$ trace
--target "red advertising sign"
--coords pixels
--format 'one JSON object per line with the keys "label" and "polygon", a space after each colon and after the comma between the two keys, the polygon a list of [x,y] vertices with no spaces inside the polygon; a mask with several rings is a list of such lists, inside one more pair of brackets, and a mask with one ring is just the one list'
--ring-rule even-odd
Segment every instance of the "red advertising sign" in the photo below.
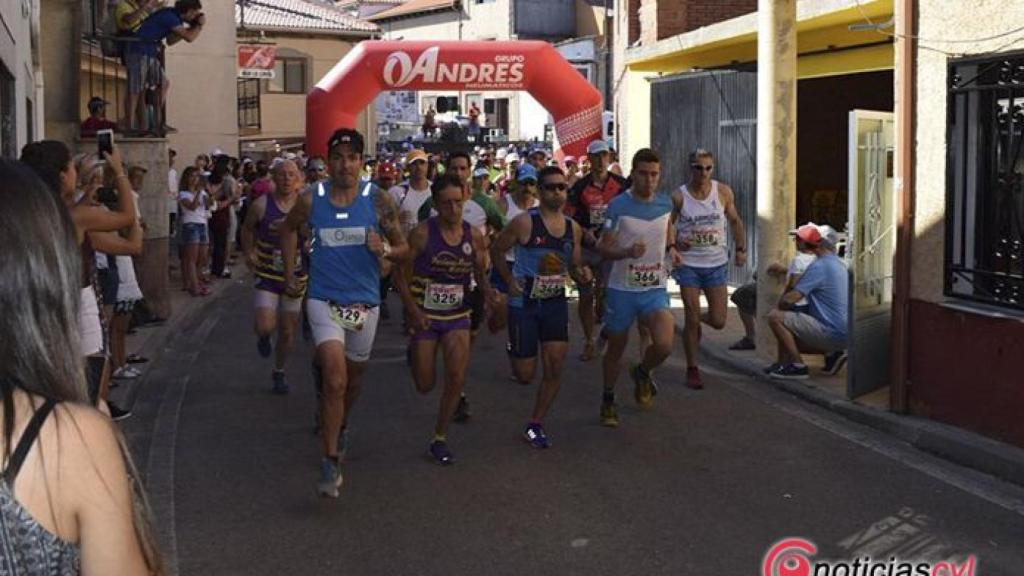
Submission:
{"label": "red advertising sign", "polygon": [[274,78],[274,71],[276,47],[272,45],[238,45],[237,54],[238,76],[242,78],[253,78],[270,79]]}

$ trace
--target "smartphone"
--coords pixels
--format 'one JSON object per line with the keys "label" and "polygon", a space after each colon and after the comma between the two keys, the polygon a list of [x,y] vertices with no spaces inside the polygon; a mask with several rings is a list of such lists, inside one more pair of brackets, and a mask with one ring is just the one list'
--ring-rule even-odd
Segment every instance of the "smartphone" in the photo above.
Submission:
{"label": "smartphone", "polygon": [[96,134],[98,146],[98,151],[101,158],[104,158],[103,153],[112,154],[113,150],[113,130],[109,129],[105,129],[103,130],[99,130]]}
{"label": "smartphone", "polygon": [[118,199],[118,195],[116,189],[112,187],[107,187],[105,186],[100,188],[97,192],[96,198],[98,202],[107,206],[110,207],[116,206]]}

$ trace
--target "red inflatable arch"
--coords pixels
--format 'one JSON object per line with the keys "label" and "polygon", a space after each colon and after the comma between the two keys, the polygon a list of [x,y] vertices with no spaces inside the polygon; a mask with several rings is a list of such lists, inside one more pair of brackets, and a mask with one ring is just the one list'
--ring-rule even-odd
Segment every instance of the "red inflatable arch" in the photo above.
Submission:
{"label": "red inflatable arch", "polygon": [[326,75],[322,78],[307,97],[306,130],[308,153],[325,155],[327,139],[339,127],[355,128],[357,115],[383,90],[464,90],[469,91],[526,90],[547,109],[553,117],[562,155],[582,156],[589,142],[602,136],[602,95],[549,44],[541,41],[442,41],[434,42],[390,41],[363,41],[352,50]]}

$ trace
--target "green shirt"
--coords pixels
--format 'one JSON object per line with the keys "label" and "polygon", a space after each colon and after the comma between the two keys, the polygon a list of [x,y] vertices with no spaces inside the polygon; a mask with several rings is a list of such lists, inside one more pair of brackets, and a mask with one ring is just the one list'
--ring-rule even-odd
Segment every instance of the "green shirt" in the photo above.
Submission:
{"label": "green shirt", "polygon": [[[486,232],[485,227],[489,226],[495,233],[503,228],[505,223],[504,218],[494,200],[481,191],[474,191],[469,202],[463,208],[463,220],[478,230]],[[432,198],[428,198],[420,208],[417,217],[420,222],[427,220],[434,213]]]}

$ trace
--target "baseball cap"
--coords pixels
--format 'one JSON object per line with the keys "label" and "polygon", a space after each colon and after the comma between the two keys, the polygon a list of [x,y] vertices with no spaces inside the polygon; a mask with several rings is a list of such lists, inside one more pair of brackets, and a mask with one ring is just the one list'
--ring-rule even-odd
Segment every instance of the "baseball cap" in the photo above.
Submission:
{"label": "baseball cap", "polygon": [[413,162],[423,160],[421,161],[428,162],[428,156],[424,150],[420,149],[413,149],[408,152],[405,157],[404,164],[409,165],[413,163]]}
{"label": "baseball cap", "polygon": [[98,96],[94,96],[89,100],[88,104],[88,108],[90,112],[94,112],[106,106],[109,102]]}
{"label": "baseball cap", "polygon": [[393,163],[388,161],[380,162],[377,169],[378,176],[387,176],[398,177],[398,169]]}
{"label": "baseball cap", "polygon": [[822,235],[817,224],[809,222],[795,229],[789,231],[789,234],[794,236],[808,244],[816,246],[822,241]]}
{"label": "baseball cap", "polygon": [[505,159],[507,163],[518,162],[520,161],[520,158],[518,154],[514,152],[507,154],[506,158]]}
{"label": "baseball cap", "polygon": [[587,154],[598,154],[608,152],[610,152],[610,149],[607,143],[603,140],[594,140],[588,145],[587,150]]}
{"label": "baseball cap", "polygon": [[524,164],[517,169],[516,178],[517,182],[523,182],[529,180],[537,181],[537,176],[536,169],[532,165]]}
{"label": "baseball cap", "polygon": [[500,148],[496,151],[495,155],[496,159],[507,159],[508,151],[504,148]]}
{"label": "baseball cap", "polygon": [[834,248],[838,243],[839,236],[837,231],[832,227],[828,225],[820,225],[818,227],[819,233],[823,242]]}
{"label": "baseball cap", "polygon": [[475,170],[472,174],[473,178],[477,178],[489,176],[489,172],[486,168],[480,167]]}
{"label": "baseball cap", "polygon": [[329,138],[327,147],[328,151],[341,144],[348,144],[357,152],[361,155],[364,153],[364,140],[362,135],[356,130],[348,128],[339,128]]}
{"label": "baseball cap", "polygon": [[565,156],[563,160],[563,164],[567,165],[571,163],[576,164],[577,160],[575,156]]}
{"label": "baseball cap", "polygon": [[536,147],[538,148],[533,148],[529,151],[528,156],[528,157],[532,157],[537,154],[542,154],[546,159],[547,157],[547,151],[542,148]]}
{"label": "baseball cap", "polygon": [[323,160],[319,158],[314,158],[307,163],[306,170],[316,170],[318,171],[327,169]]}

